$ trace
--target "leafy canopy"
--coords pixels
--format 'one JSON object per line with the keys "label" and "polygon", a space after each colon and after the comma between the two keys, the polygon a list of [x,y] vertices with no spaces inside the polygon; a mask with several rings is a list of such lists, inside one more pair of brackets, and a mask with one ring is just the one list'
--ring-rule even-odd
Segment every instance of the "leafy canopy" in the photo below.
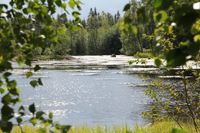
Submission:
{"label": "leafy canopy", "polygon": [[[79,13],[81,1],[77,0],[70,0],[66,1],[62,0],[10,0],[9,4],[0,4],[0,81],[1,103],[2,101],[1,109],[1,113],[0,128],[5,132],[10,132],[14,124],[20,125],[24,123],[23,117],[25,116],[27,111],[22,104],[17,110],[15,106],[21,102],[20,91],[15,80],[10,79],[11,74],[12,76],[11,70],[13,70],[13,62],[17,62],[18,65],[22,65],[24,64],[30,67],[30,70],[26,73],[26,77],[29,78],[33,75],[32,71],[37,71],[41,68],[38,65],[32,66],[33,57],[31,53],[32,49],[39,47],[44,48],[49,45],[55,44],[59,42],[58,36],[63,33],[63,29],[66,29],[65,24],[62,24],[56,27],[53,25],[54,19],[54,15],[57,9],[59,8],[63,10],[63,14],[60,16],[66,17],[69,13],[67,7],[72,8],[72,16],[74,16],[75,21],[74,25],[79,22],[80,18],[79,17],[80,13]],[[51,125],[65,132],[69,129],[69,126],[54,124],[52,119],[53,117],[52,112],[48,115],[42,111],[37,112],[35,104],[31,104],[28,109],[32,116],[28,121],[33,125],[41,124],[46,127]],[[42,83],[41,79],[29,81],[31,86],[36,87],[43,84]],[[12,123],[15,118],[17,123]],[[16,116],[14,115],[15,113],[20,115]]]}

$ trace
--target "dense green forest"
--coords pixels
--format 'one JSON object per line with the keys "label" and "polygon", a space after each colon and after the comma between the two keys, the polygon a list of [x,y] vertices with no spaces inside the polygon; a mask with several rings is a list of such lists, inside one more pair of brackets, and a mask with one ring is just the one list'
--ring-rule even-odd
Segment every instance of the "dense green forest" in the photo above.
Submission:
{"label": "dense green forest", "polygon": [[[98,12],[96,8],[91,8],[87,20],[80,20],[79,27],[70,26],[70,24],[73,24],[73,20],[68,20],[66,16],[58,15],[54,20],[54,28],[56,28],[56,25],[63,24],[68,29],[66,30],[60,31],[64,33],[57,38],[58,43],[54,45],[50,45],[44,48],[38,47],[33,50],[33,55],[40,58],[43,57],[42,59],[57,58],[62,58],[68,55],[107,55],[116,54],[133,55],[139,52],[143,52],[143,49],[149,49],[153,51],[155,47],[152,39],[148,35],[152,34],[155,27],[155,23],[153,19],[152,12],[154,11],[147,9],[146,15],[150,15],[149,21],[144,25],[140,23],[141,19],[136,17],[137,10],[142,4],[133,0],[131,3],[134,5],[129,11],[125,12],[124,17],[118,12],[113,15],[109,13],[102,12]],[[138,24],[137,27],[139,28],[130,27],[126,34],[123,31],[123,19],[128,16],[132,24]],[[38,19],[36,25],[39,31],[40,23]],[[137,36],[132,32],[135,30],[137,31]]]}
{"label": "dense green forest", "polygon": [[[61,34],[56,38],[51,39],[56,43],[52,45],[46,44],[44,48],[38,47],[34,48],[32,53],[34,57],[42,59],[55,59],[63,58],[68,55],[106,55],[115,54],[134,55],[138,53],[151,53],[147,55],[143,54],[144,57],[150,57],[160,55],[160,51],[166,49],[159,44],[163,43],[170,43],[166,41],[168,40],[156,43],[161,36],[155,37],[156,32],[161,32],[156,27],[157,18],[154,13],[153,2],[148,0],[138,1],[132,0],[130,3],[131,5],[129,10],[126,10],[122,16],[119,12],[113,15],[109,13],[103,12],[98,12],[96,8],[91,8],[87,19],[83,19],[79,18],[79,23],[78,27],[72,25],[75,21],[68,19],[66,15],[59,15],[55,18],[54,18],[52,27],[48,30],[56,29]],[[40,20],[36,20],[33,24],[39,32],[42,25],[42,21],[41,23]],[[165,17],[160,19],[165,19],[167,14],[163,13],[157,15],[160,17]],[[58,28],[58,25],[62,25],[64,28]],[[173,36],[172,32],[168,35]],[[171,26],[171,31],[173,28]],[[171,47],[170,45],[166,47]]]}
{"label": "dense green forest", "polygon": [[73,23],[73,20],[69,20],[65,17],[57,15],[57,19],[54,19],[54,23],[55,27],[60,24],[60,23],[65,25],[67,29],[62,31],[65,34],[58,36],[59,43],[45,47],[45,48],[38,47],[33,50],[33,54],[34,56],[38,56],[40,57],[41,55],[46,56],[50,58],[57,58],[65,56],[70,54],[71,55],[100,55],[119,54],[122,47],[122,44],[120,38],[119,20],[121,19],[119,11],[114,15],[107,13],[103,12],[99,13],[96,9],[97,8],[92,9],[91,7],[88,18],[85,20],[80,20],[79,27],[74,27],[67,24],[65,23]]}
{"label": "dense green forest", "polygon": [[[96,8],[91,8],[87,19],[79,20],[79,27],[70,26],[70,24],[73,24],[73,20],[67,19],[67,17],[62,15],[58,15],[54,20],[54,29],[57,26],[55,25],[64,24],[67,30],[60,31],[65,34],[60,35],[56,40],[60,42],[55,45],[50,45],[44,48],[38,47],[33,50],[33,55],[37,57],[43,57],[43,59],[47,58],[62,58],[68,55],[107,55],[116,54],[133,55],[139,52],[143,52],[144,49],[150,49],[150,51],[155,51],[155,43],[150,35],[154,32],[155,24],[152,13],[153,11],[152,6],[150,6],[148,2],[138,2],[133,0],[131,3],[133,5],[130,10],[126,11],[122,16],[119,11],[113,15],[109,13],[103,12],[98,12]],[[127,18],[132,22],[129,24],[136,24],[138,28],[130,26],[126,33],[123,32],[123,24],[124,26],[123,20]],[[142,15],[143,16],[137,16],[138,9],[141,7],[147,6]],[[144,19],[146,15],[149,17],[148,21]],[[37,26],[40,27],[40,23],[38,19]],[[137,30],[137,34],[133,33]],[[147,23],[143,24],[144,20]]]}

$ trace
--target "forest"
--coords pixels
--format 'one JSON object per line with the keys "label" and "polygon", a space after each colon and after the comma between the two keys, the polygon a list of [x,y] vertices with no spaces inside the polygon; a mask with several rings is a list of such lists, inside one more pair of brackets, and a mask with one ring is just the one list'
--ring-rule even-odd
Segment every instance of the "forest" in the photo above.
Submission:
{"label": "forest", "polygon": [[[113,16],[112,14],[104,12],[100,13],[95,9],[97,8],[91,8],[89,14],[88,18],[85,20],[80,20],[80,23],[79,28],[74,27],[66,24],[66,22],[70,23],[74,23],[73,22],[72,20],[67,20],[67,18],[63,16],[58,15],[54,22],[55,29],[56,25],[63,24],[68,29],[66,30],[60,31],[64,33],[57,38],[59,42],[58,44],[48,46],[44,48],[38,47],[33,50],[33,55],[38,57],[49,58],[53,58],[57,59],[58,58],[62,58],[68,55],[105,55],[118,54],[122,53],[120,51],[122,47],[122,44],[120,38],[119,20],[121,19],[119,11]],[[37,24],[38,27],[41,24]]]}
{"label": "forest", "polygon": [[[56,59],[63,58],[68,55],[107,55],[116,54],[133,55],[137,53],[141,52],[146,49],[146,51],[152,50],[154,49],[153,42],[148,36],[152,34],[155,26],[155,24],[153,20],[153,16],[151,16],[151,20],[146,23],[148,24],[142,25],[142,24],[138,25],[138,29],[131,27],[127,34],[123,32],[123,16],[118,12],[113,15],[109,13],[103,12],[98,12],[96,8],[91,8],[87,19],[85,20],[80,19],[78,27],[73,26],[69,25],[74,23],[73,20],[67,19],[67,16],[63,15],[58,15],[56,19],[54,19],[53,25],[52,29],[56,29],[57,25],[61,24],[67,28],[67,30],[61,29],[57,31],[64,34],[58,36],[55,41],[59,42],[54,45],[50,45],[43,48],[39,47],[35,48],[32,52],[33,55],[41,59],[46,59],[50,58],[51,59],[55,58]],[[131,20],[134,24],[138,23],[139,24],[139,20],[132,14],[136,14],[137,10],[136,9],[140,7],[141,3],[135,2],[137,1],[132,1],[133,7],[128,11],[125,14],[126,17],[131,16]],[[37,19],[37,23],[32,24],[38,29],[42,24]],[[137,35],[134,35],[133,31],[137,30]],[[145,12],[146,15],[151,14],[152,10],[151,12]],[[150,58],[152,56],[149,54]]]}

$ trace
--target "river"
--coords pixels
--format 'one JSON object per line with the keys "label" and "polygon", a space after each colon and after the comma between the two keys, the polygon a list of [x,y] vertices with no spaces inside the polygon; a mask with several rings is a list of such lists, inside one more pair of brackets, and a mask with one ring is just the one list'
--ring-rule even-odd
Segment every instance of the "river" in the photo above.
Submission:
{"label": "river", "polygon": [[27,106],[35,102],[38,110],[42,110],[48,112],[54,112],[54,119],[62,123],[76,125],[88,125],[92,126],[99,125],[122,125],[126,124],[130,126],[137,124],[145,124],[145,120],[141,117],[141,113],[146,110],[148,105],[149,101],[148,97],[144,95],[144,87],[140,87],[137,85],[148,84],[148,82],[144,80],[139,76],[135,74],[128,74],[121,70],[115,70],[79,70],[75,71],[69,70],[41,70],[40,73],[33,76],[32,79],[36,78],[41,77],[44,85],[40,87],[34,89],[29,85],[29,81],[26,77],[22,75],[14,74],[14,78],[17,79],[19,85],[22,89],[21,94],[23,101],[23,103]]}

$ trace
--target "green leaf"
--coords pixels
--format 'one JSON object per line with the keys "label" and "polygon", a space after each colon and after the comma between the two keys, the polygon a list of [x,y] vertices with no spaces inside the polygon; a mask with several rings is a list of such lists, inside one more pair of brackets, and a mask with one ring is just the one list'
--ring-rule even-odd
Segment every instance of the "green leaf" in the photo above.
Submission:
{"label": "green leaf", "polygon": [[153,6],[156,8],[162,7],[160,6],[162,5],[164,0],[153,0]]}
{"label": "green leaf", "polygon": [[2,109],[1,107],[2,118],[0,119],[7,121],[14,117],[14,112],[12,108],[7,105],[3,105]]}
{"label": "green leaf", "polygon": [[81,6],[79,5],[77,5],[77,7],[79,11],[82,10]]}
{"label": "green leaf", "polygon": [[66,32],[67,31],[65,27],[60,27],[58,28],[58,32],[60,35],[64,35]]}
{"label": "green leaf", "polygon": [[[51,121],[47,120],[42,120],[42,124],[46,127],[50,126],[52,123]],[[45,133],[46,133],[46,132],[45,131]]]}
{"label": "green leaf", "polygon": [[199,33],[200,31],[200,20],[199,19],[192,25],[191,32],[194,36],[195,35]]}
{"label": "green leaf", "polygon": [[80,13],[76,11],[73,11],[72,14],[75,18],[78,18],[80,15]]}
{"label": "green leaf", "polygon": [[37,64],[34,68],[35,73],[36,72],[42,68],[38,65]]}
{"label": "green leaf", "polygon": [[0,86],[4,85],[3,84],[3,83],[0,79]]}
{"label": "green leaf", "polygon": [[19,114],[22,116],[26,115],[25,114],[25,110],[23,106],[19,106],[21,107],[18,109]]}
{"label": "green leaf", "polygon": [[16,88],[13,88],[9,89],[9,91],[12,95],[19,96],[20,92],[20,89],[15,87]]}
{"label": "green leaf", "polygon": [[38,111],[36,114],[36,118],[38,119],[42,118],[42,116],[46,113],[42,111]]}
{"label": "green leaf", "polygon": [[22,8],[24,4],[24,0],[17,0],[16,3],[18,9],[22,9]]}
{"label": "green leaf", "polygon": [[158,58],[157,57],[154,61],[155,65],[158,67],[160,67],[162,64],[162,60]]}
{"label": "green leaf", "polygon": [[29,111],[34,115],[36,111],[35,104],[34,103],[29,106]]}
{"label": "green leaf", "polygon": [[198,34],[199,35],[195,35],[194,38],[194,42],[197,42],[195,43],[200,42],[200,35]]}
{"label": "green leaf", "polygon": [[67,4],[66,3],[62,3],[61,7],[65,10],[67,8]]}
{"label": "green leaf", "polygon": [[19,66],[20,64],[20,66],[25,63],[23,62],[25,61],[23,56],[21,55],[19,55],[16,60]]}
{"label": "green leaf", "polygon": [[138,8],[137,12],[137,16],[138,22],[144,24],[148,22],[148,17],[150,16],[147,16],[146,11],[147,10],[144,6],[140,6],[142,7]]}
{"label": "green leaf", "polygon": [[154,0],[153,3],[154,8],[165,10],[167,10],[172,4],[174,0]]}
{"label": "green leaf", "polygon": [[163,10],[161,11],[160,11],[156,13],[154,13],[154,20],[158,22],[165,22],[166,21],[168,17],[167,13]]}
{"label": "green leaf", "polygon": [[138,32],[138,28],[134,25],[132,25],[131,28],[131,32],[136,35]]}
{"label": "green leaf", "polygon": [[130,24],[132,21],[130,17],[128,16],[124,18],[124,22],[127,24]]}
{"label": "green leaf", "polygon": [[34,88],[38,86],[38,81],[36,80],[32,80],[31,82],[30,80],[30,85]]}
{"label": "green leaf", "polygon": [[23,11],[24,14],[28,14],[32,12],[31,8],[24,8]]}
{"label": "green leaf", "polygon": [[19,97],[17,98],[12,99],[12,103],[15,104],[19,102],[20,102],[20,98]]}
{"label": "green leaf", "polygon": [[0,4],[0,8],[3,8],[8,9],[8,5],[4,4]]}
{"label": "green leaf", "polygon": [[180,42],[179,46],[180,44],[180,47],[188,47],[190,45],[190,41],[183,41],[185,42]]}
{"label": "green leaf", "polygon": [[10,88],[16,88],[17,86],[17,82],[14,80],[7,82],[7,87]]}
{"label": "green leaf", "polygon": [[10,133],[13,127],[13,126],[12,122],[4,121],[0,120],[0,126],[1,130],[2,130],[7,133]]}
{"label": "green leaf", "polygon": [[5,88],[0,88],[0,93],[3,94],[7,91],[6,90]]}
{"label": "green leaf", "polygon": [[66,133],[71,129],[71,125],[61,125],[60,129],[61,131],[61,133]]}
{"label": "green leaf", "polygon": [[7,95],[4,95],[2,99],[2,103],[6,104],[10,104],[12,100],[12,99],[10,94],[5,94]]}
{"label": "green leaf", "polygon": [[51,111],[49,114],[49,119],[53,119],[53,113]]}
{"label": "green leaf", "polygon": [[71,28],[72,31],[78,31],[80,29],[77,25],[73,25]]}
{"label": "green leaf", "polygon": [[184,50],[180,48],[178,48],[170,51],[166,54],[167,66],[170,67],[175,67],[183,65],[186,63],[186,56],[187,56],[185,52],[184,54]]}
{"label": "green leaf", "polygon": [[31,71],[27,71],[29,72],[26,72],[26,78],[30,78],[33,74]]}
{"label": "green leaf", "polygon": [[41,78],[38,79],[38,84],[42,86],[43,84]]}
{"label": "green leaf", "polygon": [[16,120],[19,126],[21,124],[23,120],[22,119],[21,117],[17,117]]}
{"label": "green leaf", "polygon": [[57,6],[61,7],[62,5],[62,1],[61,0],[57,0],[54,2],[58,5]]}
{"label": "green leaf", "polygon": [[3,75],[4,78],[7,78],[13,74],[9,72],[5,72]]}
{"label": "green leaf", "polygon": [[185,131],[181,129],[173,128],[171,132],[172,133],[187,133]]}
{"label": "green leaf", "polygon": [[[43,15],[44,14],[48,14],[48,8],[47,7],[43,7],[42,10]],[[47,21],[48,21],[48,20],[47,19]]]}
{"label": "green leaf", "polygon": [[69,0],[68,5],[69,3],[70,8],[74,9],[74,8],[76,4],[74,1],[75,0]]}
{"label": "green leaf", "polygon": [[38,120],[36,118],[32,118],[29,120],[31,124],[35,126],[36,125]]}
{"label": "green leaf", "polygon": [[131,5],[130,3],[129,3],[125,5],[123,11],[128,11],[130,9]]}
{"label": "green leaf", "polygon": [[25,63],[26,65],[31,66],[32,61],[31,60],[31,59],[26,58]]}

